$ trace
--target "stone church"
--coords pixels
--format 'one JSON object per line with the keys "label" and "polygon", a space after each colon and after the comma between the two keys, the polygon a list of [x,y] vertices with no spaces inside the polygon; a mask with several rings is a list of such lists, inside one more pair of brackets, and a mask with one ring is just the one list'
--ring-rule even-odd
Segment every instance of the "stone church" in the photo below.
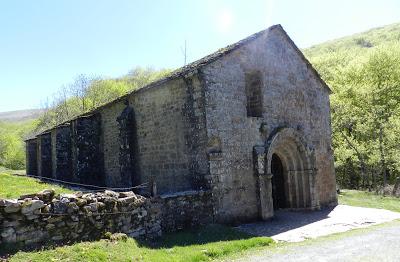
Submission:
{"label": "stone church", "polygon": [[[174,215],[170,219],[198,221],[200,216],[210,222],[230,223],[272,218],[276,209],[316,209],[337,203],[331,132],[329,95],[331,91],[279,24],[275,25],[177,70],[168,76],[96,109],[44,132],[27,141],[27,174],[85,184],[109,187],[129,187],[145,185],[139,192],[144,195],[153,195],[170,200],[166,206],[169,212],[180,209],[176,205],[186,205],[183,212]],[[177,204],[173,201],[180,196],[185,196],[186,200]]]}

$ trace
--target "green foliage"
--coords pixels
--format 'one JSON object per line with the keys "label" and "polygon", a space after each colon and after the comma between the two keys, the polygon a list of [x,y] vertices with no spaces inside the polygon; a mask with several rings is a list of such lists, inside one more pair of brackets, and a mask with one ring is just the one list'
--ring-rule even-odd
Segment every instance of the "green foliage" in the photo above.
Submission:
{"label": "green foliage", "polygon": [[73,83],[67,86],[63,86],[54,96],[51,103],[44,105],[46,112],[40,117],[36,132],[44,130],[56,125],[64,122],[81,114],[92,110],[113,100],[127,93],[140,88],[167,75],[171,71],[166,69],[157,70],[150,68],[145,68],[137,67],[124,76],[119,78],[111,79],[113,78],[90,77],[83,75],[77,76]]}
{"label": "green foliage", "polygon": [[0,122],[0,165],[15,170],[24,169],[25,165],[25,145],[23,141],[25,137],[36,125],[36,121],[27,121],[29,122],[15,123]]}
{"label": "green foliage", "polygon": [[306,49],[305,53],[324,79],[333,90],[331,97],[333,140],[333,145],[335,152],[335,164],[338,181],[341,186],[352,188],[367,187],[376,187],[381,184],[386,187],[387,182],[393,183],[400,174],[399,154],[400,108],[400,24],[396,24],[385,27],[371,30],[367,32],[329,42]]}
{"label": "green foliage", "polygon": [[249,250],[272,245],[273,239],[266,237],[254,237],[225,226],[212,225],[201,229],[190,231],[183,231],[171,234],[166,234],[156,242],[138,241],[130,238],[127,240],[113,241],[103,240],[92,242],[84,242],[75,244],[70,246],[58,247],[54,249],[32,252],[18,252],[15,256],[11,257],[10,261],[113,261],[209,261],[215,259],[220,259]]}

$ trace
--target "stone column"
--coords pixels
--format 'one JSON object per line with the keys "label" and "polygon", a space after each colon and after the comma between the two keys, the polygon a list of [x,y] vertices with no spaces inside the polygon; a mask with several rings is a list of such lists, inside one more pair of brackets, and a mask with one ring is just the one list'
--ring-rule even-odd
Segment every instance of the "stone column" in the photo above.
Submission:
{"label": "stone column", "polygon": [[[126,106],[121,115],[116,119],[119,124],[119,147],[120,145],[119,160],[120,169],[121,183],[126,187],[130,187],[135,184],[135,185],[139,184],[140,180],[135,173],[135,163],[134,154],[136,138],[136,126],[134,112],[133,108],[129,106],[129,101],[124,102]],[[153,182],[156,182],[155,177]]]}
{"label": "stone column", "polygon": [[262,219],[266,220],[274,216],[272,193],[272,174],[268,173],[265,173],[265,147],[261,146],[256,146],[253,150],[254,161],[255,169],[255,174],[257,178],[258,182],[259,194],[259,212]]}
{"label": "stone column", "polygon": [[222,204],[222,196],[221,181],[221,177],[225,171],[224,169],[223,158],[222,152],[209,152],[208,154],[209,170],[209,174],[205,176],[205,179],[207,184],[207,188],[211,188],[212,196],[213,209],[212,214],[218,222],[219,216],[219,210]]}
{"label": "stone column", "polygon": [[308,171],[308,172],[310,187],[310,192],[311,206],[310,206],[312,210],[320,210],[319,199],[317,192],[316,185],[316,181],[317,169],[312,169]]}
{"label": "stone column", "polygon": [[266,220],[274,216],[273,202],[272,195],[272,174],[264,174],[259,176],[260,182],[260,192],[261,216],[263,220]]}

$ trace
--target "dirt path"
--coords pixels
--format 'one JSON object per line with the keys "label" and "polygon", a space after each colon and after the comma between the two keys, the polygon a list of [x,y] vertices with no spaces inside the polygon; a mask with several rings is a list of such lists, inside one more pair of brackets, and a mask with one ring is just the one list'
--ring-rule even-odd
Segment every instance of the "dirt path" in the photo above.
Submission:
{"label": "dirt path", "polygon": [[270,221],[240,225],[238,229],[253,235],[264,236],[268,236],[272,238],[276,241],[295,242],[303,241],[307,239],[343,232],[354,229],[367,227],[373,225],[391,221],[396,219],[400,219],[400,213],[390,211],[382,209],[366,208],[343,205],[339,205],[333,208],[316,211],[291,212],[289,211],[277,211],[274,218]]}
{"label": "dirt path", "polygon": [[400,261],[400,222],[396,222],[370,229],[365,232],[357,232],[353,234],[335,237],[334,239],[324,239],[320,241],[313,241],[281,247],[273,250],[267,250],[260,253],[239,259],[238,261],[290,261],[311,261],[315,262],[320,261],[377,261],[381,262],[388,261]]}

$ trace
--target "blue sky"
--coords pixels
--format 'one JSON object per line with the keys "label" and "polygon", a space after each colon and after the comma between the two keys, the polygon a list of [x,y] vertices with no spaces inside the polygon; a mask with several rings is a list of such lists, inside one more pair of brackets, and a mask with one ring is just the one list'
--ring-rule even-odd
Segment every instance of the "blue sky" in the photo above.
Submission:
{"label": "blue sky", "polygon": [[181,51],[186,39],[188,62],[198,59],[218,49],[274,24],[280,23],[299,47],[305,47],[332,39],[366,30],[373,27],[400,22],[400,1],[396,0],[379,1],[365,0],[305,0],[301,1],[289,0],[232,0],[228,1],[204,0],[161,0],[157,1],[87,0],[1,0],[0,8],[0,112],[38,107],[64,84],[68,84],[79,74],[113,77],[121,76],[136,66],[152,66],[156,68],[175,68],[183,65],[184,59]]}

